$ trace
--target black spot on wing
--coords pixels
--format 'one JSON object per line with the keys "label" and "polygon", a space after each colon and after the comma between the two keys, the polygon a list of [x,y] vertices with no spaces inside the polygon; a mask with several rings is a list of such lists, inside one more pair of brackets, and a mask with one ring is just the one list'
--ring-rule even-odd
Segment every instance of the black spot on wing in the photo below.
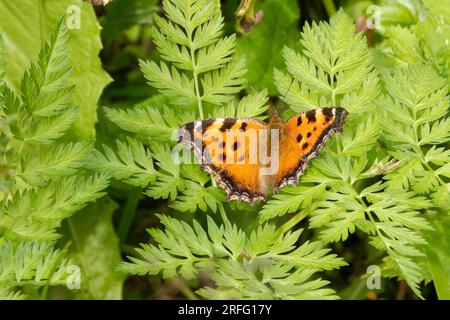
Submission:
{"label": "black spot on wing", "polygon": [[300,126],[302,123],[302,116],[300,115],[297,119],[297,126]]}
{"label": "black spot on wing", "polygon": [[228,118],[226,119],[225,119],[220,129],[218,129],[222,132],[226,132],[224,131],[231,129],[236,122],[236,119]]}
{"label": "black spot on wing", "polygon": [[[324,140],[329,137],[332,133],[338,131],[342,131],[343,126],[348,113],[344,108],[335,108],[335,118],[333,122],[326,127],[319,137],[316,142],[312,147],[312,149],[309,153],[315,153],[322,145]],[[333,116],[332,112],[333,108],[324,108],[323,107],[322,112],[327,118],[327,111],[323,111],[328,109],[331,114],[331,119]]]}
{"label": "black spot on wing", "polygon": [[[345,109],[341,108],[335,108],[335,117],[334,121],[324,128],[317,140],[312,144],[310,149],[299,161],[295,169],[284,177],[281,181],[275,184],[275,191],[278,192],[280,188],[286,185],[292,184],[296,184],[298,182],[298,178],[303,175],[304,171],[307,166],[309,161],[314,158],[318,156],[320,151],[332,134],[338,131],[342,131],[343,126],[348,113]],[[305,150],[308,149],[309,145],[308,143],[304,143],[301,147]],[[328,109],[333,110],[333,108],[326,108]]]}
{"label": "black spot on wing", "polygon": [[245,131],[247,127],[248,123],[247,125],[247,122],[242,122],[240,129],[243,131]]}
{"label": "black spot on wing", "polygon": [[232,146],[233,151],[236,151],[239,147],[240,146],[239,141],[235,141]]}
{"label": "black spot on wing", "polygon": [[180,130],[186,130],[189,134],[193,135],[196,132],[202,132],[202,134],[213,124],[217,121],[216,120],[210,119],[206,120],[202,120],[190,122],[182,126]]}
{"label": "black spot on wing", "polygon": [[194,129],[194,125],[195,123],[193,122],[192,122],[185,124],[182,128],[191,133],[191,131],[192,133]]}
{"label": "black spot on wing", "polygon": [[218,154],[217,158],[218,158],[219,163],[225,163],[226,161],[226,153],[224,152],[219,154]]}
{"label": "black spot on wing", "polygon": [[[205,132],[210,126],[216,122],[215,120],[204,120],[202,121],[201,122],[201,127],[202,133],[206,133]],[[201,130],[197,130],[200,128],[196,128],[195,127],[196,131],[200,131]]]}
{"label": "black spot on wing", "polygon": [[306,113],[307,120],[308,118],[308,123],[315,122],[316,120],[316,112],[315,110],[311,110]]}
{"label": "black spot on wing", "polygon": [[322,111],[322,113],[325,117],[326,122],[328,122],[333,118],[333,114],[332,110],[334,109],[331,108],[323,108]]}
{"label": "black spot on wing", "polygon": [[178,136],[178,142],[181,143],[181,142],[185,143],[189,143],[193,141],[194,133],[193,134],[194,126],[194,122],[189,122],[191,123],[188,123],[179,129],[178,130],[177,132]]}
{"label": "black spot on wing", "polygon": [[303,138],[301,134],[299,134],[296,139],[297,143],[300,143],[302,139]]}

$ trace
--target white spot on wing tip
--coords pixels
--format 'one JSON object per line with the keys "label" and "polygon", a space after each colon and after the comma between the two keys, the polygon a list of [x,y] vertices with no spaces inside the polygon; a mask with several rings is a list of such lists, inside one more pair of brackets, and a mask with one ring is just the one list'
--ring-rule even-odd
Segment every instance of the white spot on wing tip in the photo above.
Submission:
{"label": "white spot on wing tip", "polygon": [[195,120],[194,127],[194,131],[201,131],[202,127],[202,121],[198,121],[200,120],[196,121]]}

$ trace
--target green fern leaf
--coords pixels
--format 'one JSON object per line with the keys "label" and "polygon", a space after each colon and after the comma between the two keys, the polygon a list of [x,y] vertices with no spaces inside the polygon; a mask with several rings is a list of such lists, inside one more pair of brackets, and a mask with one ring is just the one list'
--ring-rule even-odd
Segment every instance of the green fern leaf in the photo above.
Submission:
{"label": "green fern leaf", "polygon": [[6,242],[0,245],[0,283],[4,295],[6,292],[8,298],[17,299],[26,297],[19,291],[13,291],[16,289],[31,284],[35,286],[46,286],[65,285],[68,279],[71,275],[69,266],[74,265],[73,261],[66,258],[67,250],[57,250],[53,249],[54,243],[50,242],[42,242],[32,241],[30,242],[22,242],[15,244],[10,242]]}
{"label": "green fern leaf", "polygon": [[[178,274],[188,279],[195,277],[202,270],[206,268],[214,268],[213,279],[218,287],[212,293],[211,288],[202,288],[199,294],[208,296],[212,294],[222,297],[228,296],[230,288],[229,281],[237,286],[233,288],[242,288],[246,283],[248,289],[254,288],[267,288],[266,284],[275,283],[279,285],[280,295],[275,294],[269,290],[259,290],[259,296],[275,299],[286,297],[292,295],[296,292],[298,297],[319,297],[323,298],[334,295],[333,290],[321,288],[328,283],[322,280],[313,280],[307,279],[318,270],[331,270],[346,264],[341,259],[329,253],[329,249],[323,249],[319,242],[307,242],[295,249],[295,245],[302,231],[284,233],[276,232],[274,225],[264,225],[247,237],[242,230],[227,221],[224,227],[219,227],[208,216],[208,231],[204,230],[199,223],[194,220],[193,227],[179,220],[165,216],[159,216],[166,230],[154,229],[148,230],[158,245],[142,245],[138,251],[142,258],[129,257],[131,262],[123,262],[120,267],[122,271],[134,274],[157,274],[161,272],[165,278],[173,277]],[[288,294],[289,289],[276,279],[288,277],[298,280],[305,285],[293,289],[294,293]],[[265,276],[262,282],[255,277],[254,270],[260,266]],[[241,279],[237,270],[247,270],[247,276]],[[242,298],[247,296],[244,292],[240,292]]]}
{"label": "green fern leaf", "polygon": [[107,116],[111,121],[115,123],[124,130],[134,133],[143,135],[153,140],[163,142],[168,141],[172,138],[173,132],[177,129],[186,121],[190,119],[194,119],[193,113],[183,112],[177,115],[175,110],[164,107],[160,109],[147,106],[140,108],[136,108],[124,110],[109,108],[104,109]]}
{"label": "green fern leaf", "polygon": [[337,14],[332,17],[329,24],[325,23],[306,25],[303,30],[301,43],[303,48],[301,54],[289,48],[284,48],[283,53],[288,74],[275,70],[275,83],[284,101],[289,104],[292,109],[297,112],[312,108],[331,105],[344,107],[351,112],[360,112],[369,110],[372,106],[371,102],[379,93],[378,80],[371,63],[369,51],[362,34],[355,34],[355,28],[352,21],[341,9]]}
{"label": "green fern leaf", "polygon": [[91,154],[85,162],[87,167],[100,172],[104,172],[110,174],[114,179],[123,180],[132,185],[136,186],[145,187],[156,180],[157,172],[154,167],[150,151],[139,142],[131,138],[127,138],[126,142],[117,141],[117,156],[110,147],[103,145],[104,153],[94,149]]}

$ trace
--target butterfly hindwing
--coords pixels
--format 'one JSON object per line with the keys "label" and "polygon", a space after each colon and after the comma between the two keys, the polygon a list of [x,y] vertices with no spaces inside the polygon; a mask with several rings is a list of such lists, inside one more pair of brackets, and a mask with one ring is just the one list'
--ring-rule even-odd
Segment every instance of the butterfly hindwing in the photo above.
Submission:
{"label": "butterfly hindwing", "polygon": [[298,114],[289,119],[284,125],[283,132],[280,142],[279,170],[275,178],[274,188],[276,192],[283,186],[291,184],[297,184],[300,177],[303,173],[309,161],[317,156],[324,145],[334,132],[341,131],[348,112],[342,108],[323,108],[308,111],[308,112]]}
{"label": "butterfly hindwing", "polygon": [[193,147],[196,158],[202,164],[202,168],[207,172],[211,173],[217,182],[227,193],[228,200],[243,200],[252,203],[259,200],[264,200],[266,195],[265,184],[261,183],[259,176],[260,166],[258,162],[258,145],[260,130],[268,128],[266,123],[253,119],[220,118],[213,120],[207,120],[195,121],[187,124],[181,128],[179,134],[181,142]]}

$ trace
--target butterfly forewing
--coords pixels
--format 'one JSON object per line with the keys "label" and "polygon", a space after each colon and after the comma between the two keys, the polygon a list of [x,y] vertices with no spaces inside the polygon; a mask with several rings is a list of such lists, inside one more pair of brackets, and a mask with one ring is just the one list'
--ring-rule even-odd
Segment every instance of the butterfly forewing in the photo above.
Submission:
{"label": "butterfly forewing", "polygon": [[280,167],[275,179],[275,192],[284,185],[293,184],[297,184],[299,178],[303,173],[309,161],[318,155],[321,149],[334,132],[341,131],[348,112],[342,108],[323,108],[309,111],[295,115],[285,123],[280,143]]}
{"label": "butterfly forewing", "polygon": [[182,127],[179,134],[182,142],[193,147],[196,158],[200,161],[204,170],[212,174],[218,183],[226,192],[229,200],[241,200],[252,202],[264,199],[266,193],[265,189],[265,185],[261,183],[259,174],[260,168],[259,155],[259,137],[262,130],[267,130],[267,125],[263,122],[253,119],[242,119],[226,118],[224,119],[206,120],[191,122]]}

